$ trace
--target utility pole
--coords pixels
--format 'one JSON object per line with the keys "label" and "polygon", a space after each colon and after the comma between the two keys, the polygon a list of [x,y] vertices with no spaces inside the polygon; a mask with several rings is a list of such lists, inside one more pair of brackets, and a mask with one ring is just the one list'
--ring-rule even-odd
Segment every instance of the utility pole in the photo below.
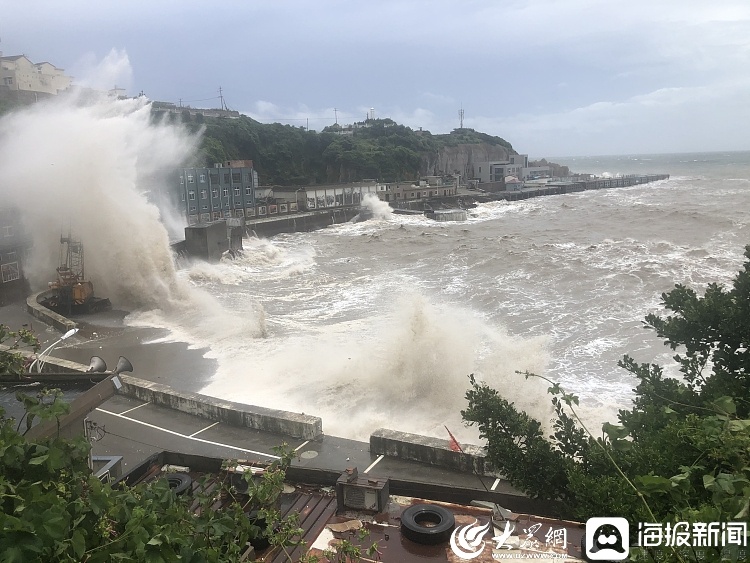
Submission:
{"label": "utility pole", "polygon": [[222,90],[222,87],[219,87],[219,89],[221,109],[223,110],[227,109],[225,107]]}
{"label": "utility pole", "polygon": [[338,125],[337,118],[337,108],[334,108],[335,118],[335,124]]}

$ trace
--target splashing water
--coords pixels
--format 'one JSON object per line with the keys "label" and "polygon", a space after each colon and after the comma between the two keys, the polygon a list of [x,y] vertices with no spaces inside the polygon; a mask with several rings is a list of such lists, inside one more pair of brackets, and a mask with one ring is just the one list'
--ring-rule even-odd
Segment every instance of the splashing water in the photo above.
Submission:
{"label": "splashing water", "polygon": [[374,219],[385,220],[389,219],[392,216],[393,210],[388,203],[379,199],[377,195],[370,193],[366,193],[362,200],[362,207],[363,207],[371,212]]}
{"label": "splashing water", "polygon": [[[169,236],[161,220],[163,213],[149,201],[147,194],[163,188],[163,171],[174,169],[189,160],[197,145],[198,137],[189,134],[182,128],[152,121],[150,106],[144,99],[118,100],[102,97],[59,96],[5,116],[0,123],[0,187],[3,201],[22,210],[22,217],[34,242],[24,269],[33,290],[43,289],[52,278],[59,263],[59,238],[70,234],[85,245],[85,276],[93,282],[97,295],[109,297],[115,307],[138,311],[160,311],[161,315],[178,317],[183,326],[199,326],[206,322],[224,322],[226,315],[209,294],[192,286],[177,275],[169,245]],[[256,311],[238,323],[251,336],[263,335],[262,315]]]}

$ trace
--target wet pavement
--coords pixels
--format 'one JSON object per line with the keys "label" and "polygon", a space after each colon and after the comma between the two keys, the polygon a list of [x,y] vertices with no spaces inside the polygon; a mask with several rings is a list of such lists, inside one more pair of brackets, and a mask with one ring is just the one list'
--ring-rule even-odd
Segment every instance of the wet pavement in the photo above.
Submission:
{"label": "wet pavement", "polygon": [[[507,482],[491,477],[458,472],[424,464],[371,454],[368,443],[326,435],[320,440],[308,441],[242,427],[236,427],[122,396],[115,396],[90,413],[89,418],[95,425],[92,434],[93,455],[122,455],[122,473],[126,473],[152,455],[164,451],[182,452],[216,458],[269,462],[277,455],[273,448],[285,444],[296,452],[293,466],[342,472],[349,467],[358,467],[359,473],[484,492],[493,492],[522,497]],[[182,391],[199,392],[213,372],[213,361],[202,358],[204,350],[188,349],[187,344],[170,342],[148,343],[166,334],[162,331],[129,327],[122,322],[123,312],[114,311],[97,316],[96,325],[86,320],[75,319],[82,330],[53,351],[54,356],[88,365],[91,355],[103,356],[112,370],[120,354],[126,357],[135,365],[138,378],[167,384]],[[0,322],[13,328],[28,327],[37,333],[43,349],[59,338],[60,333],[25,313],[25,302],[0,307]]]}

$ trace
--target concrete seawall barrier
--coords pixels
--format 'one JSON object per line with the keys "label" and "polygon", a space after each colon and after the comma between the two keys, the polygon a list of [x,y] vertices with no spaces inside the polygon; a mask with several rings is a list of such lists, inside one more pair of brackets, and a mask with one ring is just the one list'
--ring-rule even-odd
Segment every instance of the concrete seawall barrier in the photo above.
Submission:
{"label": "concrete seawall barrier", "polygon": [[381,428],[375,431],[370,437],[370,453],[376,455],[384,455],[412,461],[416,461],[464,472],[472,472],[482,476],[491,473],[491,468],[485,460],[484,451],[480,446],[472,445],[461,445],[462,451],[454,451],[450,448],[448,439],[442,439]]}
{"label": "concrete seawall barrier", "polygon": [[[313,416],[226,401],[198,394],[180,392],[170,387],[120,373],[120,378],[123,384],[119,394],[133,397],[143,401],[167,407],[187,413],[232,425],[271,432],[297,438],[312,440],[322,438],[322,418]],[[80,380],[82,375],[88,370],[89,366],[58,358],[50,357],[46,360],[42,375],[35,377],[35,381],[42,380],[44,372],[71,373],[71,382]],[[15,350],[22,355],[31,358],[36,356],[28,350]],[[57,385],[63,380],[58,376],[51,384]],[[0,350],[9,350],[8,346],[0,345]]]}
{"label": "concrete seawall barrier", "polygon": [[120,375],[123,385],[121,393],[144,401],[178,410],[190,414],[226,423],[230,425],[245,427],[310,440],[319,439],[322,435],[322,419],[314,416],[227,401],[199,394],[177,391],[168,386],[125,375]]}
{"label": "concrete seawall barrier", "polygon": [[332,225],[348,222],[360,213],[360,206],[343,207],[317,210],[293,214],[257,219],[246,218],[246,230],[255,232],[257,236],[268,237],[282,233],[311,231]]}
{"label": "concrete seawall barrier", "polygon": [[27,298],[27,312],[36,318],[64,333],[73,328],[77,328],[77,324],[73,321],[48,309],[40,304],[39,300],[51,295],[54,290],[47,289],[33,294]]}

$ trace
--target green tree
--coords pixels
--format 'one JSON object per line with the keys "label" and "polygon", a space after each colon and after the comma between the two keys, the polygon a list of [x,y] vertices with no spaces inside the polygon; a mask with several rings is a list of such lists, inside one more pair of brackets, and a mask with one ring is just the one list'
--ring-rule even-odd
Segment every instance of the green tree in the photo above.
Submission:
{"label": "green tree", "polygon": [[3,348],[0,351],[0,376],[9,377],[19,377],[26,371],[27,363],[27,358],[19,351],[25,348],[36,353],[39,349],[39,342],[36,336],[30,331],[24,328],[17,331],[13,331],[6,325],[0,324],[0,344]]}
{"label": "green tree", "polygon": [[[531,496],[561,502],[564,515],[582,520],[595,516],[622,516],[634,522],[702,522],[747,520],[750,503],[750,355],[750,246],[745,247],[745,264],[728,288],[712,283],[702,296],[680,284],[661,297],[669,315],[648,315],[644,323],[677,352],[674,357],[683,376],[679,379],[666,376],[658,364],[640,364],[627,355],[618,364],[637,378],[632,408],[619,411],[618,424],[604,423],[602,437],[595,437],[577,416],[578,398],[547,378],[556,414],[552,436],[544,436],[539,422],[517,409],[492,388],[470,376],[471,387],[467,393],[468,408],[461,413],[468,424],[477,426],[486,445],[488,460],[514,484]],[[707,558],[718,557],[718,552],[710,552]]]}

